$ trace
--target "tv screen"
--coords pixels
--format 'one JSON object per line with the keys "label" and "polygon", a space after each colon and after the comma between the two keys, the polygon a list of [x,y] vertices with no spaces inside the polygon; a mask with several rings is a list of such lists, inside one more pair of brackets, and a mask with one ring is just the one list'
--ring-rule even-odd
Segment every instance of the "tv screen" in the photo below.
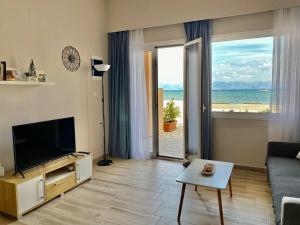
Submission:
{"label": "tv screen", "polygon": [[15,172],[19,172],[61,157],[76,152],[75,141],[75,132],[74,117],[69,117],[71,118],[66,118],[29,124],[12,126],[13,138],[14,151],[15,167]]}

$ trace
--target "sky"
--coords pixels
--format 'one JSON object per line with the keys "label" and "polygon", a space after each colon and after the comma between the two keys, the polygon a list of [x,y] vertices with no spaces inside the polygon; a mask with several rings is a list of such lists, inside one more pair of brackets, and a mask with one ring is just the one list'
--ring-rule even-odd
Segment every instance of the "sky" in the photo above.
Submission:
{"label": "sky", "polygon": [[158,48],[157,52],[158,56],[158,82],[160,88],[161,86],[162,85],[182,85],[183,83],[183,62],[184,64],[183,57],[183,46],[179,46],[177,47],[170,47]]}
{"label": "sky", "polygon": [[234,81],[254,82],[261,81],[272,81],[272,63],[273,41],[273,37],[266,37],[262,38],[250,39],[239,40],[220,42],[214,42],[212,45],[212,82],[219,81],[227,82]]}
{"label": "sky", "polygon": [[[219,81],[226,82],[257,82],[262,81],[267,82],[271,82],[272,78],[272,61],[273,41],[273,37],[264,37],[262,38],[248,39],[217,42],[213,42],[212,47],[212,81],[215,82]],[[178,47],[164,48],[158,48],[158,82],[160,87],[167,85],[182,85],[183,81],[183,46]]]}

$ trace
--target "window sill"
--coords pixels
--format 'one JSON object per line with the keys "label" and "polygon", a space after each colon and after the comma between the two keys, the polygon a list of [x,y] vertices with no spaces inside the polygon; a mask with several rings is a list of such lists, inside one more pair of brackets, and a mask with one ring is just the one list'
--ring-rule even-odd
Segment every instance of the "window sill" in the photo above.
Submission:
{"label": "window sill", "polygon": [[269,120],[270,118],[270,113],[256,113],[238,112],[213,112],[212,115],[213,119],[232,119],[249,120]]}

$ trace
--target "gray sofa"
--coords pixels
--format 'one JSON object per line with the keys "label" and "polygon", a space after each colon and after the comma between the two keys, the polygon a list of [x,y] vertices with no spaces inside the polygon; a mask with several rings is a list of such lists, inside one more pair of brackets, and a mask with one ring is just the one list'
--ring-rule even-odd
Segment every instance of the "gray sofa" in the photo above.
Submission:
{"label": "gray sofa", "polygon": [[268,176],[271,188],[273,203],[274,210],[275,214],[275,221],[276,225],[300,225],[300,198],[300,176],[300,160],[296,159],[296,156],[300,150],[300,144],[293,143],[275,142],[268,142],[268,150],[266,163],[268,170]]}

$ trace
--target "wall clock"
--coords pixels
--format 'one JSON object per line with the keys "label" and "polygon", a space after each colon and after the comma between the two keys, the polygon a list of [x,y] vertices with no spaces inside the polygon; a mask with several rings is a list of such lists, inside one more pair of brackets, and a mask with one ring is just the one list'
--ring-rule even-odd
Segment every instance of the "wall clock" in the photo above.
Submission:
{"label": "wall clock", "polygon": [[70,46],[68,46],[64,48],[62,52],[62,60],[64,65],[66,69],[72,72],[73,72],[77,71],[80,66],[80,56],[78,52],[75,47]]}

